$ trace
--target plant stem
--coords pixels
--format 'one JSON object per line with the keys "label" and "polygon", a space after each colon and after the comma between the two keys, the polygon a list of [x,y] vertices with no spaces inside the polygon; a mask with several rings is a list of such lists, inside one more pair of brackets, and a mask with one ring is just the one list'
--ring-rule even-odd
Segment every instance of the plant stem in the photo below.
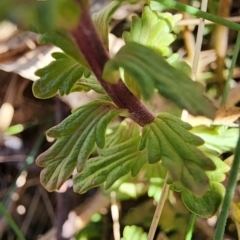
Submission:
{"label": "plant stem", "polygon": [[222,98],[221,105],[225,105],[227,98],[230,87],[230,83],[232,78],[233,72],[236,64],[237,58],[240,48],[240,30],[237,35],[237,38],[236,43],[234,47],[232,60],[231,65],[229,71],[229,72],[226,83],[225,84],[225,85]]}
{"label": "plant stem", "polygon": [[205,12],[193,7],[180,3],[176,1],[170,0],[154,0],[167,7],[177,9],[177,10],[185,12],[191,15],[198,17],[214,22],[218,24],[223,25],[231,29],[238,31],[240,31],[240,25],[236,23],[229,21],[221,17]]}
{"label": "plant stem", "polygon": [[194,230],[195,221],[196,219],[196,215],[193,213],[192,212],[190,219],[188,227],[186,236],[185,240],[190,240],[192,239],[192,235]]}
{"label": "plant stem", "polygon": [[225,197],[224,198],[221,211],[219,217],[217,224],[216,231],[215,230],[214,240],[222,240],[223,238],[225,227],[228,216],[229,210],[234,192],[236,187],[237,179],[239,171],[240,163],[240,136],[239,136],[235,152],[235,154],[232,166],[230,172],[228,182],[226,189]]}
{"label": "plant stem", "polygon": [[115,84],[107,83],[102,77],[103,70],[106,63],[109,59],[109,57],[101,42],[91,19],[88,7],[82,4],[82,1],[78,1],[81,7],[82,11],[79,23],[77,28],[71,32],[77,44],[92,70],[101,85],[109,96],[118,107],[128,109],[131,118],[141,126],[151,123],[155,119],[155,115],[146,108],[139,99],[136,98],[133,94],[126,86],[121,79]]}
{"label": "plant stem", "polygon": [[169,173],[167,172],[162,190],[161,196],[156,208],[152,222],[150,228],[148,235],[148,236],[147,240],[153,240],[160,218],[165,202],[167,198],[170,185],[168,184],[167,183]]}
{"label": "plant stem", "polygon": [[4,206],[2,202],[0,202],[0,214],[2,214],[7,220],[7,221],[15,233],[17,237],[17,239],[21,240],[25,240],[25,238],[20,230],[13,219],[12,218],[11,216],[7,211]]}

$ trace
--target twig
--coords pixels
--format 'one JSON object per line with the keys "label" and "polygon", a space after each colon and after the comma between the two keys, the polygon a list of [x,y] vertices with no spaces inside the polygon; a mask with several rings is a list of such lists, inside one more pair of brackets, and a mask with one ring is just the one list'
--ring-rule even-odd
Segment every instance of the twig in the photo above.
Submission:
{"label": "twig", "polygon": [[[192,77],[195,82],[197,72],[197,68],[198,66],[199,60],[201,49],[203,37],[204,25],[205,27],[204,19],[200,19],[200,21],[197,34],[196,44],[195,49],[193,62],[192,67]],[[208,0],[203,0],[201,4],[201,9],[202,11],[206,11],[207,10]]]}
{"label": "twig", "polygon": [[53,226],[55,223],[55,215],[53,207],[47,193],[45,189],[43,189],[43,187],[39,185],[38,187],[39,191],[40,194],[46,207],[46,209],[48,213],[48,215],[52,223]]}
{"label": "twig", "polygon": [[[77,232],[81,230],[88,224],[91,219],[92,215],[98,212],[102,209],[107,207],[110,205],[110,201],[108,197],[104,195],[101,191],[98,191],[91,199],[86,201],[86,202],[75,209],[76,216],[75,223],[75,228],[71,235],[74,236]],[[51,229],[37,240],[50,240],[48,239],[55,240],[56,238],[56,231],[57,231],[55,227]]]}
{"label": "twig", "polygon": [[113,221],[113,226],[114,240],[120,240],[120,231],[119,214],[119,210],[116,199],[116,194],[115,192],[111,192],[111,213]]}
{"label": "twig", "polygon": [[36,188],[35,193],[31,202],[28,208],[28,211],[26,216],[22,224],[21,229],[21,230],[24,235],[26,234],[29,227],[31,223],[33,218],[36,211],[37,206],[40,198],[40,194],[39,193],[38,188]]}
{"label": "twig", "polygon": [[167,173],[165,177],[165,181],[164,182],[160,199],[157,205],[157,207],[155,211],[154,215],[150,228],[148,235],[148,236],[147,240],[153,240],[160,218],[165,202],[167,198],[170,185],[168,183],[167,185],[168,176],[169,174]]}

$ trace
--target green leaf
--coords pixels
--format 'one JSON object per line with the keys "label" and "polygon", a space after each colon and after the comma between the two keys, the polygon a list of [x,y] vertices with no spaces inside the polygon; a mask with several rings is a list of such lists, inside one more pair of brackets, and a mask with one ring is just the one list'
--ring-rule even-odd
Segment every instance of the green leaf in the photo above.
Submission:
{"label": "green leaf", "polygon": [[209,181],[205,171],[215,169],[214,163],[201,152],[196,146],[202,145],[204,142],[198,137],[188,132],[191,127],[188,123],[183,122],[179,119],[167,113],[162,113],[153,122],[145,126],[144,127],[141,141],[139,145],[140,151],[146,147],[147,155],[147,159],[149,163],[155,163],[161,160],[163,165],[167,168],[170,173],[171,177],[174,182],[179,182],[188,189],[197,195],[202,195],[207,190]]}
{"label": "green leaf", "polygon": [[143,229],[137,226],[133,225],[134,226],[125,226],[124,230],[123,231],[123,238],[120,239],[122,240],[146,240],[147,238],[147,233],[144,232]]}
{"label": "green leaf", "polygon": [[65,32],[59,30],[57,31],[53,31],[44,33],[40,36],[39,41],[40,44],[52,44],[58,47],[64,51],[68,56],[72,58],[79,63],[85,68],[86,74],[89,73],[90,68],[84,57],[80,51],[78,47],[72,38]]}
{"label": "green leaf", "polygon": [[100,11],[100,12],[93,14],[92,19],[99,36],[103,44],[105,45],[106,49],[108,49],[109,45],[108,37],[109,31],[109,23],[110,19],[113,14],[121,4],[121,2],[119,1],[113,1]]}
{"label": "green leaf", "polygon": [[204,195],[200,197],[200,198],[194,195],[186,188],[180,184],[174,184],[174,188],[181,192],[183,202],[186,207],[192,212],[202,217],[208,218],[212,216],[216,213],[222,202],[223,197],[225,192],[225,189],[221,182],[225,181],[225,174],[229,171],[230,167],[218,157],[216,152],[211,151],[204,146],[198,147],[203,151],[205,155],[211,159],[216,166],[216,170],[212,171],[207,171],[206,173],[210,181],[209,187]]}
{"label": "green leaf", "polygon": [[[117,144],[126,142],[128,140],[137,136],[139,136],[139,126],[133,121],[127,118],[123,121],[122,121],[120,125],[117,125],[117,129],[115,126],[114,129],[109,130],[112,132],[107,136],[106,141],[105,148],[106,148],[117,145]],[[101,148],[99,151],[99,152],[101,156]]]}
{"label": "green leaf", "polygon": [[209,127],[205,126],[199,126],[195,127],[190,131],[194,134],[202,138],[205,142],[204,146],[207,148],[217,152],[221,154],[225,152],[233,152],[236,146],[236,145],[238,138],[238,129],[236,128],[229,128],[226,126],[221,125],[223,126],[213,126]]}
{"label": "green leaf", "polygon": [[134,42],[139,43],[146,46],[151,47],[159,51],[162,56],[167,56],[170,52],[169,45],[174,41],[176,37],[171,33],[176,23],[181,19],[180,15],[173,15],[169,13],[159,13],[150,9],[151,8],[147,6],[143,9],[142,18],[136,17],[133,18],[131,27],[130,32],[124,32],[123,37],[126,42]]}
{"label": "green leaf", "polygon": [[217,211],[222,202],[223,196],[225,192],[225,189],[222,184],[215,182],[211,182],[209,187],[205,194],[203,196],[199,197],[195,196],[191,192],[187,191],[183,191],[181,196],[184,204],[189,210],[199,216],[206,218],[212,217]]}
{"label": "green leaf", "polygon": [[[59,53],[53,53],[52,55],[55,60],[47,66],[42,69],[38,70],[35,74],[41,78],[33,83],[33,92],[36,97],[41,98],[48,98],[52,97],[56,95],[58,91],[60,95],[68,94],[73,91],[80,90],[87,90],[91,88],[100,93],[104,93],[101,87],[98,83],[96,79],[92,76],[90,80],[88,80],[84,77],[85,69],[74,60],[68,57],[65,54],[57,52]],[[76,84],[79,84],[77,89]]]}
{"label": "green leaf", "polygon": [[[85,166],[84,171],[77,174],[73,177],[74,183],[74,191],[79,193],[83,193],[92,188],[102,184],[106,181],[106,189],[112,186],[114,182],[131,171],[135,176],[138,172],[135,173],[134,169],[136,164],[140,164],[141,166],[146,162],[145,158],[145,154],[137,151],[137,146],[139,142],[139,136],[122,143],[108,148],[101,151],[102,156],[95,157],[88,160]],[[139,171],[142,168],[138,167]]]}
{"label": "green leaf", "polygon": [[217,153],[215,152],[210,151],[205,149],[205,146],[201,146],[200,148],[204,153],[204,154],[212,160],[216,166],[216,170],[207,172],[208,177],[211,182],[218,182],[220,183],[224,181],[226,177],[226,174],[230,169],[229,165],[227,164],[219,158]]}
{"label": "green leaf", "polygon": [[105,131],[108,123],[119,114],[122,110],[115,107],[111,102],[101,100],[97,100],[88,104],[73,111],[73,113],[60,124],[50,129],[47,133],[50,137],[57,138],[56,142],[46,151],[37,158],[37,164],[45,168],[41,173],[40,179],[42,183],[48,191],[53,191],[59,188],[68,178],[76,167],[78,171],[81,171],[86,161],[89,157],[94,148],[95,142],[99,147],[103,147],[105,142]]}
{"label": "green leaf", "polygon": [[136,43],[128,43],[122,47],[115,57],[106,63],[103,75],[104,79],[110,82],[114,82],[118,80],[116,77],[116,72],[119,68],[123,68],[125,73],[129,74],[138,84],[142,94],[145,99],[149,99],[152,95],[155,88],[158,90],[159,94],[172,101],[180,107],[187,110],[194,115],[204,115],[213,119],[215,108],[211,102],[203,95],[203,89],[200,84],[192,81],[189,77],[179,70],[173,67],[157,52],[149,48]]}
{"label": "green leaf", "polygon": [[192,71],[191,67],[185,62],[184,61],[180,61],[180,57],[179,54],[175,53],[173,54],[168,58],[166,60],[170,65],[186,74],[188,76],[190,76]]}
{"label": "green leaf", "polygon": [[[74,191],[80,193],[86,192],[88,190],[105,182],[106,189],[110,188],[116,180],[130,172],[132,176],[136,176],[146,162],[146,154],[144,151],[140,152],[138,150],[138,146],[140,139],[139,132],[135,132],[138,127],[135,123],[135,129],[128,128],[133,124],[127,125],[124,121],[119,127],[115,135],[109,136],[109,140],[107,139],[105,148],[99,151],[100,156],[91,158],[87,161],[83,172],[76,174],[73,179],[74,183]],[[131,132],[130,135],[134,134],[136,136],[125,139],[128,134],[127,131]],[[111,141],[114,137],[116,141]],[[122,134],[121,131],[125,131]]]}
{"label": "green leaf", "polygon": [[71,89],[71,92],[75,92],[84,91],[86,92],[92,89],[93,90],[97,93],[102,94],[106,93],[105,92],[102,87],[96,79],[96,77],[92,75],[91,74],[88,78],[84,77],[81,77],[81,79],[75,83]]}
{"label": "green leaf", "polygon": [[[142,17],[134,17],[132,21],[130,32],[124,32],[123,36],[126,42],[134,42],[139,43],[142,45],[150,47],[156,50],[163,56],[169,55],[171,51],[169,46],[175,39],[175,35],[171,33],[176,23],[181,19],[181,15],[173,15],[169,13],[160,13],[156,11],[153,11],[150,7],[146,6],[143,10]],[[188,64],[182,61],[179,61],[179,55],[175,53],[170,56],[167,60],[172,66],[178,69],[183,70],[190,77],[189,70],[191,74],[191,69]],[[125,73],[124,76],[124,81],[130,90],[140,99],[139,88],[136,82],[132,77]]]}
{"label": "green leaf", "polygon": [[166,177],[167,169],[164,167],[163,167],[161,162],[154,164],[150,164],[146,165],[145,170],[146,168],[146,173],[145,175],[146,179],[149,179],[148,195],[149,197],[153,197],[155,201],[159,201],[161,194],[162,187],[164,183],[165,175]]}

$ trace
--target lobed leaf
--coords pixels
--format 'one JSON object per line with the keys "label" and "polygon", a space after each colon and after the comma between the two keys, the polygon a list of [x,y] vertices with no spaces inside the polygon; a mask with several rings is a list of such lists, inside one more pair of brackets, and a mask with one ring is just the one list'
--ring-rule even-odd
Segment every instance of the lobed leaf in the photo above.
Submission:
{"label": "lobed leaf", "polygon": [[46,151],[39,156],[36,161],[38,165],[44,167],[44,169],[41,173],[40,179],[42,183],[48,191],[53,191],[59,188],[68,178],[76,167],[78,171],[81,171],[86,161],[89,157],[94,148],[96,142],[99,148],[104,146],[105,138],[105,131],[108,123],[119,114],[122,110],[115,107],[111,102],[101,100],[97,100],[77,109],[67,118],[63,122],[49,130],[47,134],[52,137],[57,138],[56,142]]}
{"label": "lobed leaf", "polygon": [[[135,127],[129,131],[129,128],[132,124],[129,125],[124,121],[119,127],[115,134],[109,137],[105,148],[100,150],[98,157],[91,158],[87,161],[85,166],[84,171],[76,174],[73,179],[74,183],[74,191],[77,192],[82,193],[105,182],[106,189],[110,188],[114,182],[118,180],[121,177],[131,172],[131,176],[136,176],[142,167],[146,162],[146,154],[144,151],[140,152],[138,150],[138,146],[140,139],[139,135],[139,131],[137,132]],[[132,137],[125,139],[129,132],[131,132]],[[118,141],[111,141],[114,137]],[[120,134],[122,130],[123,134]]]}
{"label": "lobed leaf", "polygon": [[205,143],[198,137],[188,132],[191,126],[190,125],[167,113],[162,113],[153,122],[145,126],[144,125],[142,137],[139,146],[140,151],[146,147],[147,155],[147,159],[149,163],[155,163],[161,160],[163,165],[167,168],[174,182],[180,182],[185,187],[195,194],[198,195],[202,195],[207,190],[209,181],[205,171],[215,169],[215,164],[196,147]]}
{"label": "lobed leaf", "polygon": [[210,158],[216,166],[216,170],[212,171],[207,171],[206,173],[210,181],[209,187],[204,195],[200,197],[195,196],[184,187],[180,185],[178,185],[179,190],[183,193],[181,193],[182,200],[185,206],[192,212],[202,217],[208,218],[214,215],[220,207],[225,191],[224,187],[221,182],[225,181],[225,174],[229,171],[230,167],[217,156],[219,154],[216,152],[214,152],[208,149],[204,146],[199,147],[209,159]]}
{"label": "lobed leaf", "polygon": [[187,191],[186,190],[182,192],[181,197],[184,204],[190,211],[201,217],[208,218],[212,217],[217,211],[222,202],[223,196],[225,192],[225,189],[222,184],[221,184],[217,182],[211,182],[209,187],[205,194],[203,196],[199,197],[195,196],[191,192]]}
{"label": "lobed leaf", "polygon": [[[171,33],[177,22],[181,19],[181,14],[173,15],[169,13],[164,13],[152,10],[153,9],[147,6],[143,10],[142,17],[135,17],[133,18],[131,27],[129,32],[124,32],[123,36],[126,42],[135,42],[148,47],[152,48],[157,51],[163,56],[167,56],[171,53],[169,46],[175,39],[175,35]],[[189,65],[185,62],[179,60],[180,58],[179,54],[175,53],[166,59],[167,62],[174,67],[180,70],[189,76],[191,73],[191,69]],[[128,87],[138,98],[140,98],[139,87],[136,82],[132,77],[125,73],[124,74],[124,81]]]}
{"label": "lobed leaf", "polygon": [[41,98],[48,98],[52,97],[56,95],[58,91],[60,95],[68,94],[73,91],[80,90],[87,90],[92,89],[100,93],[104,92],[101,87],[93,76],[89,79],[85,78],[83,74],[86,74],[85,69],[74,60],[68,57],[62,53],[59,52],[51,54],[55,60],[47,66],[42,69],[38,70],[35,74],[41,78],[33,83],[33,92],[36,97]]}
{"label": "lobed leaf", "polygon": [[169,45],[174,41],[176,37],[171,33],[176,23],[181,19],[181,15],[173,15],[169,13],[159,13],[150,9],[150,7],[147,6],[143,8],[142,17],[134,17],[131,25],[130,32],[124,32],[123,37],[126,42],[134,42],[139,43],[146,46],[151,47],[159,51],[162,56],[167,56],[170,52]]}
{"label": "lobed leaf", "polygon": [[[106,182],[105,188],[107,189],[112,186],[113,183],[121,177],[132,171],[138,161],[141,163],[141,167],[145,162],[145,154],[136,150],[139,142],[139,137],[136,137],[125,142],[108,148],[104,150],[104,154],[102,151],[102,156],[95,157],[88,160],[85,167],[84,171],[74,175],[73,182],[74,180],[74,191],[80,193],[86,192],[88,190],[105,182]],[[133,174],[136,175],[137,173]]]}
{"label": "lobed leaf", "polygon": [[199,83],[194,82],[186,75],[181,71],[173,67],[157,52],[152,49],[134,42],[127,44],[121,48],[114,58],[107,62],[105,66],[103,76],[106,81],[115,82],[119,79],[116,76],[116,72],[119,68],[123,68],[125,73],[129,75],[138,83],[140,91],[145,99],[149,99],[152,95],[155,88],[158,90],[159,94],[172,101],[180,107],[188,110],[192,115],[204,115],[212,119],[215,109],[215,108],[211,102],[203,95],[203,89]]}

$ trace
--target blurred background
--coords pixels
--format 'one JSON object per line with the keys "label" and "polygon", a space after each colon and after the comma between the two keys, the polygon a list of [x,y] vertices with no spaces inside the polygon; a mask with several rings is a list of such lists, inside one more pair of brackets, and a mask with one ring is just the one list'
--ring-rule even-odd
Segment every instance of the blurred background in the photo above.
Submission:
{"label": "blurred background", "polygon": [[[67,181],[58,192],[50,193],[43,188],[39,181],[40,167],[36,166],[35,161],[36,156],[51,146],[53,140],[45,138],[45,131],[68,116],[71,110],[88,102],[97,97],[92,91],[80,93],[72,93],[68,96],[56,97],[44,100],[35,98],[32,93],[32,84],[38,78],[33,74],[36,70],[49,64],[52,60],[51,54],[60,50],[52,46],[38,44],[38,37],[37,33],[22,31],[16,24],[3,20],[0,24],[0,197],[1,203],[0,220],[0,239],[13,240],[17,238],[12,226],[16,225],[27,240],[37,239],[46,240],[50,239],[107,240],[119,240],[125,226],[130,225],[137,225],[126,230],[133,234],[129,240],[146,239],[146,233],[149,228],[156,205],[155,199],[159,197],[159,187],[162,183],[155,177],[161,169],[155,169],[149,174],[153,177],[149,179],[136,179],[122,185],[120,192],[107,192],[100,188],[96,188],[82,195],[73,192],[71,179]],[[203,84],[217,107],[220,103],[223,86],[226,79],[236,37],[236,32],[206,22],[204,37],[197,76],[197,80]],[[181,202],[178,194],[172,193],[166,204],[156,237],[157,240],[176,239],[184,239],[190,215]],[[123,46],[122,33],[130,28],[132,16],[140,16],[143,4],[141,2],[133,5],[125,4],[116,11],[110,23],[110,52],[112,56]],[[194,54],[196,33],[199,20],[183,13],[183,18],[178,24],[175,30],[177,39],[172,46],[172,52],[178,52],[182,58],[191,64]],[[236,22],[240,22],[240,0],[225,1],[209,0],[208,11]],[[196,219],[196,229],[193,239],[212,239],[216,218],[208,219]],[[240,59],[238,59],[234,72],[227,104],[236,106],[240,106]],[[171,109],[173,105],[156,95],[149,104],[154,111],[158,112]],[[101,10],[111,0],[91,0],[91,13]],[[229,219],[227,226],[226,239],[237,239],[235,224]],[[180,2],[199,7],[200,1],[181,0]],[[162,5],[155,5],[159,11],[168,11]],[[4,211],[8,212],[8,217],[1,216]],[[171,10],[172,14],[178,12]]]}

